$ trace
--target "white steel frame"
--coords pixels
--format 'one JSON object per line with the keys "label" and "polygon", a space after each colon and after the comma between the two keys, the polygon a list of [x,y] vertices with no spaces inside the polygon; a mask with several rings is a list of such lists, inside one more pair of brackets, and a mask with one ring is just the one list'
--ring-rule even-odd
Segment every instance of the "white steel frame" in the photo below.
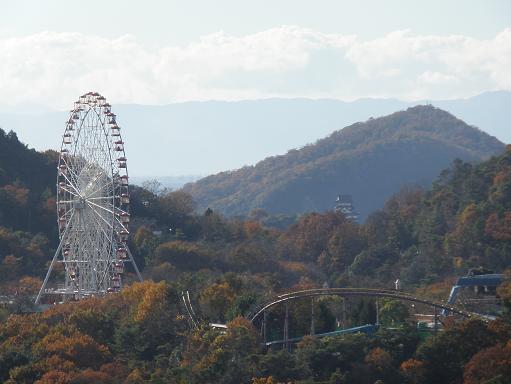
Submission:
{"label": "white steel frame", "polygon": [[[116,118],[105,98],[96,92],[90,92],[81,96],[70,112],[62,141],[57,173],[57,215],[60,242],[36,299],[36,305],[43,294],[61,294],[64,301],[81,299],[117,291],[121,289],[125,262],[131,262],[139,279],[143,280],[127,244],[129,229],[129,190],[127,164],[124,146]],[[56,263],[63,263],[65,276],[63,284],[55,288],[45,288]]]}

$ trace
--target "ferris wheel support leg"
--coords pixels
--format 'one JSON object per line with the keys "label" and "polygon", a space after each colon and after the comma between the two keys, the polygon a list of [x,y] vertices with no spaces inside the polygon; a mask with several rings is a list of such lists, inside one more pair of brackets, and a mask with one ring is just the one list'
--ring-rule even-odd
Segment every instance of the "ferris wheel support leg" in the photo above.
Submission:
{"label": "ferris wheel support leg", "polygon": [[[49,268],[42,285],[38,294],[35,301],[35,304],[38,304],[47,283],[51,274],[53,267],[58,256],[61,251],[63,244],[68,232],[69,226],[67,226],[62,236],[58,247],[55,253]],[[69,220],[70,221],[71,221],[74,215],[74,211],[73,211]]]}
{"label": "ferris wheel support leg", "polygon": [[140,282],[144,281],[143,280],[143,279],[138,268],[136,264],[129,248],[130,247],[126,247],[130,260],[135,270]]}
{"label": "ferris wheel support leg", "polygon": [[61,241],[56,251],[49,268],[45,278],[38,294],[35,301],[35,304],[38,304],[41,296],[45,288],[51,274],[53,267],[58,256],[62,248],[63,242],[64,241]]}

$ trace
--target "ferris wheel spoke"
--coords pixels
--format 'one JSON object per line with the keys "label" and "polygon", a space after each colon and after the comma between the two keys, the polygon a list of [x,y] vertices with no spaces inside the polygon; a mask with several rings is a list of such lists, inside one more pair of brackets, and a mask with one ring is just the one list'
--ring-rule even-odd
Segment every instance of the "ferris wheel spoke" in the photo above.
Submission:
{"label": "ferris wheel spoke", "polygon": [[[64,187],[61,187],[64,191],[80,199],[81,197],[81,196],[70,190]],[[77,201],[73,201],[71,202],[75,202]]]}
{"label": "ferris wheel spoke", "polygon": [[116,216],[115,220],[117,224],[118,225],[124,230],[128,231],[128,227],[126,227],[124,223],[122,223]]}
{"label": "ferris wheel spoke", "polygon": [[78,201],[76,200],[59,200],[59,202],[58,200],[59,204],[70,204],[75,203]]}
{"label": "ferris wheel spoke", "polygon": [[111,214],[112,215],[114,215],[114,211],[100,205],[90,201],[87,201],[90,207],[91,205],[101,209]]}
{"label": "ferris wheel spoke", "polygon": [[114,229],[114,226],[110,223],[98,212],[90,205],[90,202],[87,202],[87,203],[91,209],[98,217],[102,219],[102,221],[106,224],[111,228]]}
{"label": "ferris wheel spoke", "polygon": [[[128,230],[126,226],[116,217],[118,216],[113,214],[115,213],[110,210],[97,204],[91,203],[93,202],[88,202],[90,206],[90,204],[102,209],[110,214],[114,215],[116,223],[120,225],[122,229],[126,230],[126,231]],[[104,217],[100,215],[99,214],[96,210],[92,209],[102,218]]]}
{"label": "ferris wheel spoke", "polygon": [[110,239],[111,237],[111,235],[107,234],[107,233],[101,224],[98,220],[97,217],[93,216],[92,216],[94,220],[98,225],[98,226],[101,230],[102,231],[104,236],[105,236],[105,239]]}
{"label": "ferris wheel spoke", "polygon": [[93,183],[99,180],[99,178],[105,175],[106,174],[98,173],[92,181],[91,179],[91,183]]}
{"label": "ferris wheel spoke", "polygon": [[76,194],[68,190],[65,190],[68,192],[73,194],[78,197],[82,197],[80,196],[80,192],[69,178],[64,174],[61,175],[69,182],[65,185],[68,186],[69,186],[75,190]]}
{"label": "ferris wheel spoke", "polygon": [[[98,188],[89,193],[86,199],[89,200],[91,196],[93,196],[100,192],[106,188],[110,187],[111,186],[111,182],[109,180],[109,182],[102,185]],[[113,193],[113,190],[112,191]]]}
{"label": "ferris wheel spoke", "polygon": [[77,178],[77,172],[74,170],[78,168],[66,157],[62,158],[61,156],[61,158],[64,162],[66,165],[69,172],[76,178]]}
{"label": "ferris wheel spoke", "polygon": [[91,197],[87,198],[88,201],[93,200],[93,201],[102,200],[107,201],[111,201],[113,200],[113,196],[100,196],[98,197]]}

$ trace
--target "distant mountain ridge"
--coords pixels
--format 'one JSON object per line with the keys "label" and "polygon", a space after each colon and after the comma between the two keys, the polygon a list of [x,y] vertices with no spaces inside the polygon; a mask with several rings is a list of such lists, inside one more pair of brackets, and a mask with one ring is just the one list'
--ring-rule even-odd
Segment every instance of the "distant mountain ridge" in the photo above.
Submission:
{"label": "distant mountain ridge", "polygon": [[252,166],[242,168],[236,171],[224,172],[204,178],[196,182],[185,185],[184,190],[190,192],[201,208],[211,207],[229,215],[244,215],[254,208],[262,208],[271,213],[297,213],[332,209],[337,194],[351,194],[362,217],[381,207],[386,199],[406,184],[421,184],[428,187],[434,178],[456,158],[471,161],[479,161],[501,152],[505,144],[478,129],[470,126],[448,113],[432,106],[417,106],[387,116],[348,126],[313,144],[297,150],[291,150],[285,155],[270,157]]}
{"label": "distant mountain ridge", "polygon": [[[269,99],[237,101],[210,101],[177,103],[162,105],[113,104],[113,110],[117,115],[126,145],[130,175],[145,179],[149,178],[182,175],[206,175],[254,164],[269,156],[286,153],[289,149],[301,147],[357,121],[364,121],[371,117],[379,117],[416,105],[421,102],[407,102],[394,99],[362,99],[349,102],[339,100],[298,98],[294,99]],[[511,120],[511,91],[486,92],[466,99],[435,101],[428,102],[457,116],[470,125],[474,125],[505,143],[511,143],[511,130],[508,125]],[[38,150],[59,149],[67,112],[47,111],[39,106],[27,105],[6,108],[0,105],[0,127],[6,131],[14,130],[23,142]],[[71,109],[73,100],[69,100]]]}

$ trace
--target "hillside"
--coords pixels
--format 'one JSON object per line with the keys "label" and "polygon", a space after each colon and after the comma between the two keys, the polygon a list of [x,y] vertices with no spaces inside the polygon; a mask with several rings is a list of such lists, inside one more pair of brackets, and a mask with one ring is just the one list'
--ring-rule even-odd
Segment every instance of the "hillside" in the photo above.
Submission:
{"label": "hillside", "polygon": [[56,165],[56,153],[51,151],[41,153],[29,148],[18,140],[17,135],[13,132],[6,133],[0,128],[0,225],[18,230],[26,230],[36,232],[46,228],[48,224],[48,210],[51,210],[51,224],[54,220],[53,192],[55,183]]}
{"label": "hillside", "polygon": [[219,173],[186,185],[183,190],[190,192],[201,208],[211,207],[229,215],[243,215],[256,208],[262,208],[272,213],[293,213],[331,209],[337,194],[351,194],[359,211],[363,217],[382,206],[387,198],[406,184],[417,184],[428,186],[436,175],[456,158],[471,161],[479,161],[503,150],[504,144],[442,110],[429,106],[417,106],[388,116],[357,123],[335,132],[328,137],[298,150],[291,150],[286,155],[267,158],[253,166],[242,168],[236,171]]}

